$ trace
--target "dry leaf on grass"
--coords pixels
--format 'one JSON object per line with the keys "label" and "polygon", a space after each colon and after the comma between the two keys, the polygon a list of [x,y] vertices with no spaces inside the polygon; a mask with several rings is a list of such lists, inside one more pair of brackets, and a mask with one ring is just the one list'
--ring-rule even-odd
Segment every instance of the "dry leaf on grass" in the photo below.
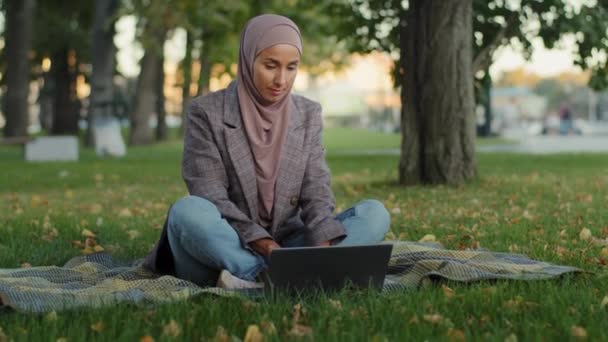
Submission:
{"label": "dry leaf on grass", "polygon": [[450,342],[451,341],[455,341],[459,342],[464,341],[466,340],[464,332],[462,330],[450,328],[447,332],[447,336]]}
{"label": "dry leaf on grass", "polygon": [[101,321],[96,322],[98,323],[93,324],[90,326],[91,330],[95,332],[100,333],[104,330],[105,326],[105,324]]}
{"label": "dry leaf on grass", "polygon": [[518,340],[517,336],[513,333],[510,334],[510,335],[505,338],[504,342],[518,342]]}
{"label": "dry leaf on grass", "polygon": [[155,342],[155,339],[149,335],[145,335],[140,338],[140,342]]}
{"label": "dry leaf on grass", "polygon": [[220,326],[217,327],[216,333],[213,339],[211,339],[215,342],[230,342],[231,340],[230,336],[227,333],[224,327]]}
{"label": "dry leaf on grass", "polygon": [[576,326],[572,326],[571,329],[571,335],[576,338],[581,339],[586,339],[588,336],[586,329],[582,328],[584,327]]}
{"label": "dry leaf on grass", "polygon": [[44,319],[48,321],[56,321],[58,317],[57,312],[53,310],[46,315]]}
{"label": "dry leaf on grass", "polygon": [[243,340],[245,342],[261,342],[264,340],[264,336],[257,325],[249,325],[245,334],[245,336]]}
{"label": "dry leaf on grass", "polygon": [[418,241],[421,242],[435,242],[437,241],[435,235],[431,234],[426,234]]}
{"label": "dry leaf on grass", "polygon": [[608,305],[608,296],[604,296],[604,297],[601,302],[600,304],[600,308],[603,309],[607,307]]}
{"label": "dry leaf on grass", "polygon": [[96,236],[96,234],[91,231],[87,229],[83,229],[81,233],[82,236],[89,238],[95,238]]}
{"label": "dry leaf on grass", "polygon": [[454,295],[454,290],[448,287],[449,286],[442,285],[442,290],[446,298],[452,298]]}
{"label": "dry leaf on grass", "polygon": [[424,315],[423,316],[423,320],[433,324],[438,324],[442,323],[444,319],[442,315],[438,314],[426,314]]}
{"label": "dry leaf on grass", "polygon": [[584,228],[580,231],[579,236],[579,238],[584,241],[587,241],[591,239],[592,238],[592,234],[590,230],[588,228]]}
{"label": "dry leaf on grass", "polygon": [[163,331],[162,335],[165,336],[174,337],[178,337],[181,333],[181,328],[178,323],[175,320],[171,319],[169,323],[163,326]]}

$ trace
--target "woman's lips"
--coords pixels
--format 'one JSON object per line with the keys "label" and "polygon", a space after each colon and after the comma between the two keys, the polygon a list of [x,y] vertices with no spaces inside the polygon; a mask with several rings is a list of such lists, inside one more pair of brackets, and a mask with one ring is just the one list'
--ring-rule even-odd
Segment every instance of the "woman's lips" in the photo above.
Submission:
{"label": "woman's lips", "polygon": [[269,90],[272,95],[274,96],[278,96],[282,94],[282,90],[272,89],[270,88]]}

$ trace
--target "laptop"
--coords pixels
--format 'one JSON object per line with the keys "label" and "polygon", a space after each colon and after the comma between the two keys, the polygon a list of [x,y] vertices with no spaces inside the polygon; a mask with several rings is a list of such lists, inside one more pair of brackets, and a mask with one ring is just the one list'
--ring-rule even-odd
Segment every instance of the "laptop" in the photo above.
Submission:
{"label": "laptop", "polygon": [[273,292],[277,290],[291,294],[316,291],[329,292],[337,291],[348,286],[356,288],[369,288],[382,289],[392,249],[392,244],[376,244],[372,245],[317,247],[300,247],[282,248],[273,250],[269,258],[267,276],[265,283],[266,290]]}

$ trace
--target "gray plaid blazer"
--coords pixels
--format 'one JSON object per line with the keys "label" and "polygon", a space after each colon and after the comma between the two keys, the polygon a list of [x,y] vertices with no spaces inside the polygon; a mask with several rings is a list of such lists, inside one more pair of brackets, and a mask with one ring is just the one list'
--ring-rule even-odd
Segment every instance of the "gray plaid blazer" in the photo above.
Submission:
{"label": "gray plaid blazer", "polygon": [[[330,174],[325,159],[325,150],[322,144],[322,126],[321,107],[318,103],[297,95],[292,95],[293,100],[286,141],[282,148],[279,173],[276,186],[272,225],[268,230],[258,224],[258,198],[254,160],[241,119],[235,82],[232,82],[227,88],[193,100],[189,108],[186,125],[182,166],[182,174],[190,194],[205,198],[215,204],[221,214],[236,231],[244,248],[251,250],[247,243],[262,238],[272,238],[280,242],[296,230],[304,229],[310,243],[314,244],[345,236],[345,229],[333,214],[335,207],[335,199],[330,186]],[[173,260],[167,237],[167,223],[166,221],[160,239],[146,258],[144,266],[156,272],[174,274]]]}

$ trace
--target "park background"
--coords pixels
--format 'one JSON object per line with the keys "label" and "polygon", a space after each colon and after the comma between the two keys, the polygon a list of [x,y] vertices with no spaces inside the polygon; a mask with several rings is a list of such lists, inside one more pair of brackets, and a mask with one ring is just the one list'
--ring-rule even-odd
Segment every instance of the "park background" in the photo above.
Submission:
{"label": "park background", "polygon": [[[224,87],[234,76],[240,30],[249,17],[266,11],[291,16],[302,28],[305,56],[294,90],[321,102],[324,108],[325,142],[338,211],[364,198],[379,198],[391,212],[392,224],[387,239],[436,241],[451,249],[481,248],[529,255],[536,259],[576,266],[591,272],[554,281],[463,284],[447,283],[399,294],[340,294],[296,303],[287,298],[257,302],[208,297],[152,308],[124,305],[113,308],[52,313],[42,316],[0,313],[0,340],[218,339],[243,338],[249,327],[258,326],[265,338],[273,340],[300,337],[321,340],[476,339],[515,340],[570,338],[606,339],[608,294],[605,278],[608,258],[608,190],[607,128],[608,110],[606,59],[606,1],[380,1],[366,0],[309,2],[292,0],[263,2],[178,0],[2,1],[1,73],[2,125],[0,196],[0,268],[60,265],[75,255],[104,250],[121,259],[142,257],[156,240],[168,206],[187,192],[180,176],[182,118],[191,98]],[[36,138],[77,136],[77,161],[27,162],[25,150]],[[125,154],[95,149],[95,121],[115,120],[126,145]],[[436,39],[427,46],[447,54],[407,55],[428,36]],[[418,98],[442,99],[446,104],[462,98],[465,105],[438,107]],[[410,125],[412,116],[428,124]],[[420,27],[434,27],[434,37]],[[416,72],[427,76],[408,80]],[[406,170],[415,164],[414,177]],[[431,155],[437,163],[423,160]]]}

